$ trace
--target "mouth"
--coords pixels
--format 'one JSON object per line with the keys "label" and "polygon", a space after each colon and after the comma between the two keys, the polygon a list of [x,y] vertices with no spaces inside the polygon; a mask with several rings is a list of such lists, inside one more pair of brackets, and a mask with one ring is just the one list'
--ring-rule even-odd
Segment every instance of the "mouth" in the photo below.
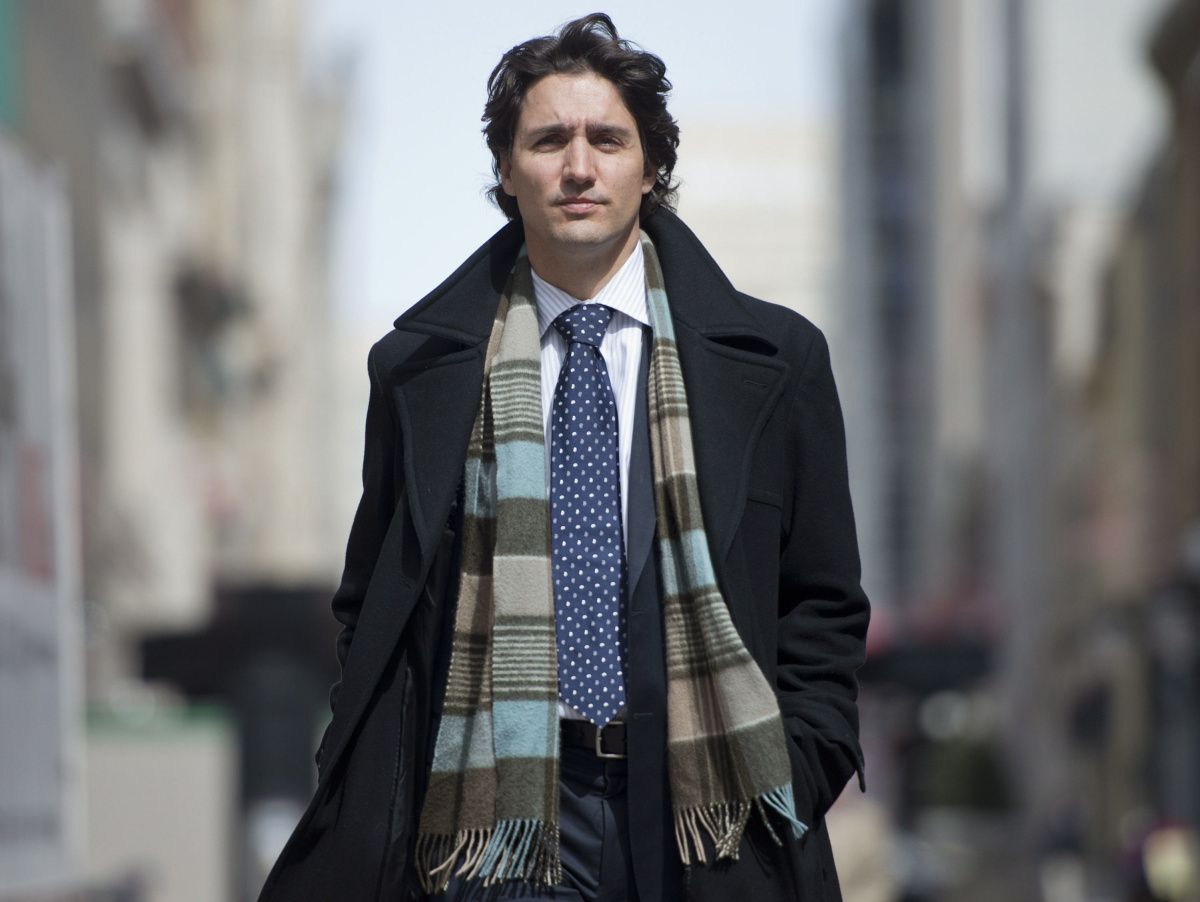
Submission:
{"label": "mouth", "polygon": [[588,198],[578,197],[568,197],[559,202],[558,205],[570,213],[581,214],[590,212],[600,206],[600,202]]}

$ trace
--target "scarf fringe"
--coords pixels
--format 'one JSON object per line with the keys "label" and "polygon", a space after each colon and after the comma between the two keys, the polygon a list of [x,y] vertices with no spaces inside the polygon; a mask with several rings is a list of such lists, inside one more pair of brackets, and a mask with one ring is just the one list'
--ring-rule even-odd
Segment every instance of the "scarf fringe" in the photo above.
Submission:
{"label": "scarf fringe", "polygon": [[716,854],[716,860],[727,858],[738,859],[738,847],[753,808],[757,808],[771,837],[778,846],[783,842],[773,828],[768,817],[768,807],[786,820],[795,838],[801,838],[808,828],[796,817],[792,785],[787,783],[768,791],[753,799],[728,802],[716,802],[679,809],[675,813],[675,832],[682,863],[689,866],[693,859],[700,863],[707,863],[708,859],[701,828],[706,832]]}
{"label": "scarf fringe", "polygon": [[504,880],[521,880],[536,885],[554,885],[562,882],[562,876],[557,825],[539,819],[525,818],[500,820],[493,828],[477,828],[459,831],[454,834],[420,834],[416,840],[415,865],[424,893],[444,893],[453,875],[482,880],[483,886],[490,886]]}

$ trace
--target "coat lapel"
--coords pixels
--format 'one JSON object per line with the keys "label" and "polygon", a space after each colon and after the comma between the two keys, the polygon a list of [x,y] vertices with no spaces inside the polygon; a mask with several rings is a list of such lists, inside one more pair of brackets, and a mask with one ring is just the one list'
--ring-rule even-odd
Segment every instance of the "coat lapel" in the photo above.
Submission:
{"label": "coat lapel", "polygon": [[396,329],[428,337],[421,351],[397,367],[391,375],[392,396],[404,452],[404,477],[423,564],[427,567],[439,543],[462,472],[470,431],[478,410],[482,384],[484,356],[496,309],[524,236],[518,224],[510,223],[495,234],[442,284],[395,321]]}
{"label": "coat lapel", "polygon": [[643,227],[654,243],[663,273],[677,341],[691,419],[699,489],[706,531],[720,578],[746,502],[750,462],[763,427],[778,402],[789,366],[776,356],[779,349],[695,235],[671,212],[662,208],[643,221]]}

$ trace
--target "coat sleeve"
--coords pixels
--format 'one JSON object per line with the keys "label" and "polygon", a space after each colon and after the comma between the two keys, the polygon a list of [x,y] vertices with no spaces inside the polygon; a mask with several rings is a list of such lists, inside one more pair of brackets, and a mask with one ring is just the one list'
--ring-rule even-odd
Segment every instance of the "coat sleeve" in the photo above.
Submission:
{"label": "coat sleeve", "polygon": [[860,787],[865,789],[862,753],[858,741],[857,670],[863,662],[870,604],[860,584],[860,560],[848,482],[844,424],[825,337],[819,330],[810,344],[789,413],[790,472],[794,481],[784,512],[785,532],[781,554],[776,686],[792,761],[797,816],[808,825],[823,817],[853,773],[858,772]]}
{"label": "coat sleeve", "polygon": [[[366,417],[362,471],[362,494],[352,524],[347,544],[344,567],[339,586],[333,596],[331,606],[333,616],[342,625],[334,646],[339,667],[339,677],[329,690],[330,713],[335,712],[342,678],[365,594],[393,513],[396,494],[394,471],[397,449],[397,432],[377,370],[377,345],[368,354],[368,369],[370,392]],[[315,761],[320,769],[328,728],[316,752]]]}

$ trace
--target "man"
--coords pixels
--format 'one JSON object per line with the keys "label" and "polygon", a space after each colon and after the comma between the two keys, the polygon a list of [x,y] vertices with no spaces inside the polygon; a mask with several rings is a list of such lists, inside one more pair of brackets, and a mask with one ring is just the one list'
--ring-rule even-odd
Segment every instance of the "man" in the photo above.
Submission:
{"label": "man", "polygon": [[334,716],[318,751],[318,791],[267,881],[261,899],[691,899],[820,900],[841,898],[823,815],[862,761],[858,740],[855,671],[862,662],[868,618],[847,481],[843,423],[824,336],[797,313],[739,294],[671,208],[677,128],[666,109],[667,80],[661,60],[621,40],[608,16],[593,14],[510,50],[492,74],[484,120],[498,180],[492,193],[510,221],[372,348],[361,502],[351,532],[342,582],[333,600],[342,678],[330,693]]}

